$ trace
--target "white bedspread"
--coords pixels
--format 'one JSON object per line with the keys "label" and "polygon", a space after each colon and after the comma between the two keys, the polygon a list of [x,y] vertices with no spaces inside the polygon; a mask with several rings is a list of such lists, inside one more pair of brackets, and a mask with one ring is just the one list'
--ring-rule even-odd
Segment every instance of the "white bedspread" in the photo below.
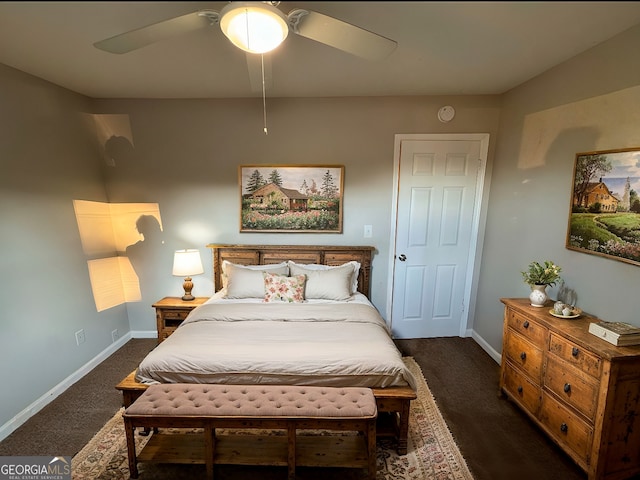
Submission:
{"label": "white bedspread", "polygon": [[388,327],[375,308],[369,302],[311,303],[282,304],[273,303],[217,302],[213,301],[196,308],[176,331],[149,353],[138,367],[137,380],[146,383],[199,383],[268,384],[383,387],[411,385],[415,389],[415,380],[405,366],[400,354],[389,333]]}

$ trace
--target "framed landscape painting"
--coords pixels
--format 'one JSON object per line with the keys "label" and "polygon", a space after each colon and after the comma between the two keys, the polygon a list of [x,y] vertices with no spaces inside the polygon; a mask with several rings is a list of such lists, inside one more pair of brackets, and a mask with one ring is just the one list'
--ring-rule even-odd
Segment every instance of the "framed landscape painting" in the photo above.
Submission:
{"label": "framed landscape painting", "polygon": [[240,165],[239,170],[240,194],[241,198],[240,232],[342,233],[343,205],[343,188],[344,166],[336,165]]}
{"label": "framed landscape painting", "polygon": [[640,266],[640,148],[627,149],[580,153],[576,154],[572,193],[571,208],[566,245],[568,249],[602,256]]}

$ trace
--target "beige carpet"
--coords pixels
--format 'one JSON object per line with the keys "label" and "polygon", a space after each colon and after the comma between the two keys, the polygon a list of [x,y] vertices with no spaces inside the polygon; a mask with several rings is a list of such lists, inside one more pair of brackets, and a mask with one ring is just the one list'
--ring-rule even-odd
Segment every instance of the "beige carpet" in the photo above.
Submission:
{"label": "beige carpet", "polygon": [[[472,476],[456,444],[435,403],[417,363],[410,357],[405,357],[405,362],[418,380],[418,397],[411,405],[409,425],[408,452],[405,456],[398,456],[390,440],[379,440],[377,454],[377,480],[473,480]],[[129,479],[126,444],[123,423],[120,410],[72,460],[72,476],[73,480]],[[186,479],[193,480],[205,477],[204,465],[163,465],[139,463],[139,480],[167,480]],[[286,468],[271,467],[216,466],[216,480],[241,479],[261,480],[286,478]],[[299,479],[361,479],[366,472],[355,469],[299,468],[297,472]],[[136,435],[137,452],[145,445],[149,437]]]}

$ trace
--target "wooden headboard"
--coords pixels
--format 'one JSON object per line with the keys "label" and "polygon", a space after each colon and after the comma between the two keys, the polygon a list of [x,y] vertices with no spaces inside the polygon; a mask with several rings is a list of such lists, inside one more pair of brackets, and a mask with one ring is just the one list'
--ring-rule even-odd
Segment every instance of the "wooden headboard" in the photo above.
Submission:
{"label": "wooden headboard", "polygon": [[302,264],[319,264],[335,266],[351,261],[358,261],[361,265],[358,281],[358,291],[369,297],[370,291],[370,275],[372,254],[376,247],[366,246],[310,246],[288,245],[233,245],[210,244],[206,246],[212,250],[212,259],[215,291],[222,289],[221,266],[224,260],[234,263],[246,265],[253,265],[274,264],[289,260]]}

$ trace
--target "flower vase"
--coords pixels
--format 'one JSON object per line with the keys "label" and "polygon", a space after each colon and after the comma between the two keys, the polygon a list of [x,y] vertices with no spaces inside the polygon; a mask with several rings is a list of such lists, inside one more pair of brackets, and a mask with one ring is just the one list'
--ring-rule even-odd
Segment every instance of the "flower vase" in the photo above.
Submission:
{"label": "flower vase", "polygon": [[548,294],[547,296],[546,289],[547,285],[543,284],[544,285],[531,285],[531,292],[529,296],[530,302],[532,307],[543,307],[548,299]]}

